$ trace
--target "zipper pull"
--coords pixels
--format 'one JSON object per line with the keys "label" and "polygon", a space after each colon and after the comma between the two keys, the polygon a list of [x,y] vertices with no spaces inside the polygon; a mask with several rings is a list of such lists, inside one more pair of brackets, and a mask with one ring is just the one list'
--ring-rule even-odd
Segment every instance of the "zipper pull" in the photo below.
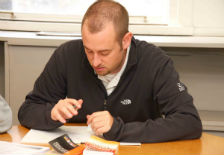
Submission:
{"label": "zipper pull", "polygon": [[107,110],[107,100],[105,98],[104,103],[104,110]]}

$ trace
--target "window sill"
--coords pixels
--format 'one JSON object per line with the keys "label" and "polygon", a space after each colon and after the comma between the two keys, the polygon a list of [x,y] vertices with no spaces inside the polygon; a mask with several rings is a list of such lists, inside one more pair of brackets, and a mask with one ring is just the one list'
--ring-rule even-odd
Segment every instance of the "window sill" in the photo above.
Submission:
{"label": "window sill", "polygon": [[[70,40],[77,39],[81,39],[81,36],[76,34],[71,34],[67,33],[64,35],[61,33],[56,33],[53,35],[51,34],[39,35],[38,36],[36,32],[26,32],[6,31],[0,31],[0,41],[7,41],[9,45],[18,45],[39,46],[51,46],[56,47],[65,42]],[[191,47],[210,48],[224,48],[224,37],[217,37],[189,36],[153,36],[139,35],[135,35],[135,38],[140,40],[144,40],[146,41],[154,44],[161,47]]]}

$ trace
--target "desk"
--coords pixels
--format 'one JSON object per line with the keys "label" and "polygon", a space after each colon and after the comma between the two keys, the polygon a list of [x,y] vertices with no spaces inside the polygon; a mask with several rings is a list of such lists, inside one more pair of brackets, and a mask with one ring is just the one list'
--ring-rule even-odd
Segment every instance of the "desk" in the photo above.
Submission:
{"label": "desk", "polygon": [[[192,140],[187,140],[170,142],[158,143],[153,143],[143,144],[140,146],[120,146],[119,153],[119,155],[141,155],[152,155],[150,154],[157,155],[161,155],[159,154],[166,155],[192,155],[190,154],[197,155],[224,155],[224,138],[216,136],[211,135],[206,133],[203,133],[201,138],[200,139]],[[8,141],[12,142],[21,143],[20,142],[25,134],[30,130],[20,125],[17,126],[13,126],[8,132],[9,133],[1,134],[0,136],[0,140],[3,141]]]}

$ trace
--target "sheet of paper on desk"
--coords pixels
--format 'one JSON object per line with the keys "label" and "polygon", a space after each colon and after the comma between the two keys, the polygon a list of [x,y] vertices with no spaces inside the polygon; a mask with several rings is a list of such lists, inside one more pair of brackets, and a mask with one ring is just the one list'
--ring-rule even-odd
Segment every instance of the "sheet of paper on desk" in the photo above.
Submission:
{"label": "sheet of paper on desk", "polygon": [[68,134],[70,138],[71,138],[73,142],[78,143],[82,143],[84,142],[93,134],[92,131],[89,130],[87,126],[62,126],[57,129],[49,131],[44,131],[31,129],[23,138],[21,142],[22,143],[46,144],[50,141],[66,133],[67,134]]}
{"label": "sheet of paper on desk", "polygon": [[30,145],[26,145],[22,144],[9,142],[1,141],[0,142],[0,155],[32,155],[30,154],[34,155],[37,154],[39,155],[49,150],[49,147],[37,146]]}

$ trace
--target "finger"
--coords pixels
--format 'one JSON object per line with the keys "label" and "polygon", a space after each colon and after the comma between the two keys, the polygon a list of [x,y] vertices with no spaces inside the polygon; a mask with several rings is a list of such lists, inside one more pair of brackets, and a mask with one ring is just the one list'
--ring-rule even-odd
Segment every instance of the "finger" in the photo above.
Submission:
{"label": "finger", "polygon": [[87,115],[87,124],[91,124],[93,120],[99,117],[100,119],[100,115],[95,115],[94,113],[90,115]]}
{"label": "finger", "polygon": [[99,117],[95,116],[97,117],[92,118],[90,125],[91,123],[91,127],[94,133],[97,132],[98,128],[102,128],[103,127],[107,124],[105,119],[103,118],[105,117]]}
{"label": "finger", "polygon": [[65,122],[66,124],[66,121],[61,115],[58,111],[54,111],[56,112],[53,112],[52,117],[53,115],[52,119],[55,121],[59,121],[64,124]]}
{"label": "finger", "polygon": [[77,101],[79,106],[78,109],[81,109],[83,102],[83,101],[84,100],[80,99]]}
{"label": "finger", "polygon": [[98,128],[93,124],[91,124],[91,128],[94,133],[96,133],[96,132]]}
{"label": "finger", "polygon": [[105,127],[105,123],[103,121],[99,121],[97,122],[92,122],[91,125],[92,129],[95,131],[99,128],[103,127],[104,125]]}
{"label": "finger", "polygon": [[65,106],[61,108],[60,111],[59,111],[62,116],[66,119],[72,118],[73,116],[73,114],[68,110],[68,106]]}
{"label": "finger", "polygon": [[99,112],[95,112],[91,114],[91,117],[96,117],[104,115],[104,111],[97,111]]}
{"label": "finger", "polygon": [[76,109],[80,109],[83,102],[83,100],[81,99],[77,101],[77,100],[69,98],[64,99],[66,100],[66,102],[71,104],[75,106]]}
{"label": "finger", "polygon": [[90,115],[88,115],[86,116],[87,120],[87,124],[90,125],[92,122],[93,117]]}
{"label": "finger", "polygon": [[99,117],[104,118],[108,116],[111,116],[109,112],[107,111],[97,111],[99,112],[95,112],[90,115],[87,115],[87,124],[90,124],[93,120],[93,119],[97,118],[101,118]]}
{"label": "finger", "polygon": [[98,117],[94,117],[93,116],[92,121],[91,123],[96,124],[100,122],[105,122],[105,124],[107,120],[106,120],[104,116],[96,116]]}
{"label": "finger", "polygon": [[57,114],[57,120],[64,124],[65,122],[66,124],[66,120],[59,114],[58,116]]}
{"label": "finger", "polygon": [[93,124],[93,129],[91,129],[95,132],[93,133],[102,134],[107,132],[111,129],[111,125],[107,124],[104,122],[99,122],[95,124]]}
{"label": "finger", "polygon": [[109,113],[106,111],[98,111],[100,112],[95,112],[90,115],[87,115],[87,124],[88,124],[92,123],[93,119],[98,118],[104,118],[105,114]]}
{"label": "finger", "polygon": [[78,112],[73,106],[69,104],[68,106],[67,104],[67,108],[68,110],[73,116],[78,114]]}
{"label": "finger", "polygon": [[110,128],[108,126],[104,126],[106,125],[102,122],[95,124],[95,127],[93,124],[92,131],[97,135],[102,135],[104,133],[108,132]]}
{"label": "finger", "polygon": [[84,100],[80,99],[78,101],[81,106],[83,102],[83,101]]}
{"label": "finger", "polygon": [[92,121],[93,117],[91,115],[87,115],[87,123],[88,125],[92,123]]}
{"label": "finger", "polygon": [[95,130],[95,134],[97,135],[101,135],[107,132],[107,129],[103,126],[104,127],[100,127]]}
{"label": "finger", "polygon": [[100,117],[104,118],[111,115],[108,111],[97,111],[99,112],[95,112],[91,114],[91,117],[95,118],[96,117]]}

